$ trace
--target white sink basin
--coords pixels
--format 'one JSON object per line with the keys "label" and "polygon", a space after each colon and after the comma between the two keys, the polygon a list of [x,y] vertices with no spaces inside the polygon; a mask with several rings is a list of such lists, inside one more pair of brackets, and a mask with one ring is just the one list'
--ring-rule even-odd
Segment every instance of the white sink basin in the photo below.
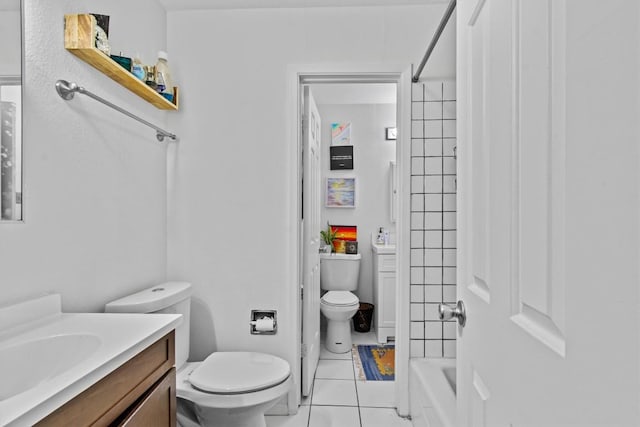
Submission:
{"label": "white sink basin", "polygon": [[176,327],[181,321],[181,315],[165,314],[62,313],[60,295],[52,294],[8,306],[0,307],[0,426],[17,427],[33,425],[113,371],[148,346]]}
{"label": "white sink basin", "polygon": [[0,402],[32,388],[51,378],[72,368],[91,355],[100,347],[101,341],[96,335],[82,334],[69,334],[44,337],[6,346],[0,348],[0,395]]}

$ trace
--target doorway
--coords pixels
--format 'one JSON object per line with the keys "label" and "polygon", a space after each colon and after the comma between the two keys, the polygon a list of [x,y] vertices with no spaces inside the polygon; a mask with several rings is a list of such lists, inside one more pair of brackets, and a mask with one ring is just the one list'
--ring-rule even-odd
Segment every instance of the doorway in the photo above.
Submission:
{"label": "doorway", "polygon": [[[318,361],[318,351],[312,350],[313,343],[304,340],[305,333],[309,337],[321,337],[308,329],[309,325],[319,324],[319,295],[304,286],[304,258],[305,248],[303,204],[304,200],[303,190],[306,177],[303,165],[302,137],[304,132],[301,119],[304,114],[303,98],[306,88],[317,89],[320,100],[320,114],[325,110],[330,117],[323,121],[322,132],[330,133],[331,122],[340,122],[336,119],[346,115],[347,104],[345,92],[364,89],[369,85],[391,85],[395,92],[394,123],[382,120],[377,124],[381,138],[377,143],[393,145],[390,158],[385,160],[386,172],[382,178],[386,188],[393,188],[391,163],[395,158],[397,204],[392,208],[388,202],[385,211],[386,228],[379,219],[372,219],[377,224],[358,227],[358,252],[367,251],[369,262],[361,267],[365,273],[362,281],[370,281],[359,292],[361,301],[370,302],[374,299],[372,253],[371,241],[376,238],[380,227],[397,230],[397,233],[390,233],[390,241],[397,244],[397,278],[391,282],[395,285],[394,296],[397,300],[390,304],[400,319],[405,314],[403,309],[404,301],[408,301],[408,290],[398,284],[402,283],[403,267],[408,264],[403,253],[403,242],[408,242],[408,237],[401,232],[404,215],[408,215],[408,209],[403,200],[403,189],[408,189],[408,182],[403,183],[404,171],[409,159],[402,159],[408,152],[408,142],[401,139],[404,133],[408,134],[409,105],[410,93],[410,70],[375,73],[368,72],[313,72],[303,73],[296,69],[294,97],[295,102],[292,116],[298,119],[295,125],[295,147],[298,167],[296,182],[296,229],[299,247],[296,268],[298,281],[301,285],[298,303],[299,323],[298,327],[300,366],[295,368],[301,377],[300,386],[301,396],[309,392]],[[325,138],[323,158],[320,194],[323,213],[319,225],[326,227],[327,220],[334,224],[345,221],[346,209],[335,210],[341,214],[328,213],[335,208],[326,208],[326,179],[332,175],[359,177],[359,159],[367,160],[358,149],[374,142],[363,136],[362,129],[353,128],[354,170],[331,170],[329,157],[330,135]],[[407,412],[406,362],[408,353],[408,340],[403,346],[402,336],[409,333],[399,328],[395,334],[385,337],[385,342],[396,338],[396,386],[399,391],[396,395],[397,406],[400,413]],[[394,143],[388,137],[387,128],[397,128],[397,138]],[[364,197],[367,190],[363,190],[364,180],[357,183],[356,191]],[[368,103],[371,110],[374,103],[361,101],[362,109]],[[343,100],[330,98],[337,93],[341,95]],[[360,202],[365,203],[366,199],[356,201],[356,208],[351,208],[353,213]],[[373,332],[377,326],[374,318]],[[306,381],[301,372],[306,372]],[[357,225],[350,222],[343,225]],[[396,222],[391,219],[394,213]],[[392,198],[390,189],[388,196]]]}

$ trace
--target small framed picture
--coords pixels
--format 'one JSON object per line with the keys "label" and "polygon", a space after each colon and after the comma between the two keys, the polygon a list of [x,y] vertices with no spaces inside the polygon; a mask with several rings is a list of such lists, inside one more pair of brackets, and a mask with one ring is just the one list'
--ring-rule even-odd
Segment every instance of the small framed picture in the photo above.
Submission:
{"label": "small framed picture", "polygon": [[395,127],[389,127],[385,128],[385,139],[388,140],[396,140],[397,138],[397,128]]}
{"label": "small framed picture", "polygon": [[355,208],[355,200],[356,182],[355,178],[343,178],[329,177],[326,182],[326,202],[324,206],[334,208]]}
{"label": "small framed picture", "polygon": [[330,146],[330,170],[353,170],[353,146],[349,145],[345,145],[341,146]]}

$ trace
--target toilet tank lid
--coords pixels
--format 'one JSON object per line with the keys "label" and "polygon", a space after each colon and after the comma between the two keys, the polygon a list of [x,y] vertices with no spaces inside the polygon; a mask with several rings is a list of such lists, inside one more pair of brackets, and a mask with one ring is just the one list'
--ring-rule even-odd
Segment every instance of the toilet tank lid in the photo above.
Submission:
{"label": "toilet tank lid", "polygon": [[162,283],[133,294],[105,304],[105,312],[110,313],[151,313],[168,307],[190,297],[192,293],[191,284],[187,282],[170,281]]}

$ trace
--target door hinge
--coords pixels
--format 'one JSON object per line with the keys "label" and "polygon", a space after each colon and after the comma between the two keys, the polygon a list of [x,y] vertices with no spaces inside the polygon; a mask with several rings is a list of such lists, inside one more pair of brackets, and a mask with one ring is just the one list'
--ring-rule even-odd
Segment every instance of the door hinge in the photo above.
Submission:
{"label": "door hinge", "polygon": [[301,357],[307,357],[307,352],[308,352],[306,344],[302,344],[301,349]]}

